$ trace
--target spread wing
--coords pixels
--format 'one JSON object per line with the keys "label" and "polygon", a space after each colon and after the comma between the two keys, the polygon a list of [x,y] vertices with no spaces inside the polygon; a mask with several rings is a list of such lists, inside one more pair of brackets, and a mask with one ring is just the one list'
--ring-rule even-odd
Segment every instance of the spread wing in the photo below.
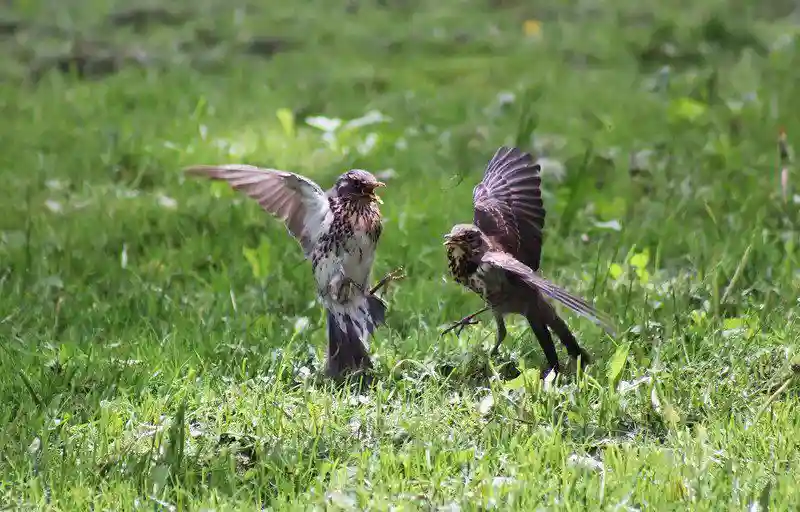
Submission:
{"label": "spread wing", "polygon": [[541,291],[545,295],[563,304],[578,314],[587,318],[604,329],[613,336],[615,332],[611,319],[605,314],[597,310],[587,302],[543,278],[537,274],[529,267],[507,254],[498,252],[486,252],[481,260],[481,264],[486,264],[495,268],[500,269],[517,278],[533,289]]}
{"label": "spread wing", "polygon": [[483,179],[473,190],[474,215],[474,224],[512,255],[533,270],[539,270],[545,216],[545,212],[540,187],[541,179],[540,175],[541,167],[534,163],[532,156],[516,148],[500,147],[486,167]]}
{"label": "spread wing", "polygon": [[309,256],[324,221],[330,210],[327,198],[323,190],[314,182],[302,176],[289,172],[270,169],[264,169],[248,165],[231,164],[215,166],[198,165],[183,169],[188,175],[201,176],[214,180],[226,181],[233,189],[240,191],[257,201],[264,210],[284,221],[289,232],[298,239],[306,256]]}

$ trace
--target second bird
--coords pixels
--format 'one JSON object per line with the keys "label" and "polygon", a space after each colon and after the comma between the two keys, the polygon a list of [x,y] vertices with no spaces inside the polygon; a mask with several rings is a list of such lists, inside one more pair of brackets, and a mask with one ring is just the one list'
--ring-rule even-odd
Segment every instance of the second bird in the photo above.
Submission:
{"label": "second bird", "polygon": [[327,310],[328,342],[326,373],[332,377],[340,377],[347,373],[370,368],[371,362],[368,351],[368,337],[384,320],[386,306],[374,293],[391,280],[401,278],[398,270],[389,274],[371,290],[367,289],[376,249],[382,230],[379,201],[374,189],[385,186],[367,171],[355,169],[342,174],[331,189],[324,191],[313,181],[294,173],[245,165],[234,164],[214,166],[194,166],[184,170],[189,174],[228,182],[230,186],[256,200],[263,209],[284,221],[288,230],[299,242],[306,258],[311,261],[319,296]]}
{"label": "second bird", "polygon": [[474,215],[473,224],[457,224],[445,238],[450,272],[456,281],[481,296],[488,306],[462,319],[446,330],[459,329],[475,323],[474,317],[487,310],[493,311],[497,326],[497,339],[491,354],[495,354],[506,335],[504,315],[514,313],[525,316],[547,358],[547,367],[543,369],[543,376],[551,370],[559,371],[559,361],[549,329],[557,335],[573,359],[580,357],[584,366],[590,362],[589,354],[580,346],[568,327],[545,297],[554,299],[612,332],[610,322],[589,304],[538,275],[545,215],[540,186],[540,166],[535,164],[531,155],[516,148],[501,147],[487,165],[483,179],[473,190]]}

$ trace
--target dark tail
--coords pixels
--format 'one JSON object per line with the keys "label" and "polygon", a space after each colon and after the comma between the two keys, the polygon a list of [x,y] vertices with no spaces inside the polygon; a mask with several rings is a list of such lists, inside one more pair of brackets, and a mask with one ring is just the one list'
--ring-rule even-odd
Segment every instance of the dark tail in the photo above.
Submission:
{"label": "dark tail", "polygon": [[539,290],[545,295],[557,301],[566,306],[574,312],[590,320],[605,330],[612,336],[616,336],[616,330],[612,319],[606,314],[597,310],[583,299],[572,294],[542,277],[538,275],[534,274],[528,278],[528,284]]}
{"label": "dark tail", "polygon": [[362,306],[352,311],[343,312],[337,319],[337,314],[328,310],[328,351],[326,373],[329,377],[337,378],[346,373],[363,369],[370,369],[372,365],[368,350],[368,338],[377,327],[385,322],[386,305],[374,295],[368,295]]}

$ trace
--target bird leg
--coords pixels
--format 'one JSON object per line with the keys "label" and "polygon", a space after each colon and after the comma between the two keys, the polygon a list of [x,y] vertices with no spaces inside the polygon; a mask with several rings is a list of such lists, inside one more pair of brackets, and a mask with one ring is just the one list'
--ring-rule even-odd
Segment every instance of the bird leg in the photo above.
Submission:
{"label": "bird leg", "polygon": [[342,274],[337,274],[330,282],[328,286],[331,296],[337,303],[342,304],[346,303],[353,295],[353,285],[356,285],[353,281]]}
{"label": "bird leg", "polygon": [[343,304],[352,299],[355,295],[356,289],[363,294],[373,295],[382,288],[386,287],[390,282],[405,278],[402,266],[386,274],[368,293],[360,284],[350,278],[342,274],[338,274],[331,282],[329,288],[333,291],[332,296],[338,303]]}
{"label": "bird leg", "polygon": [[504,320],[502,315],[495,313],[495,317],[497,328],[497,335],[496,342],[490,354],[491,356],[495,356],[499,351],[499,347],[502,342],[506,336],[507,332]]}
{"label": "bird leg", "polygon": [[586,350],[581,347],[564,320],[559,317],[553,309],[551,315],[547,322],[548,327],[558,336],[562,343],[566,348],[569,356],[576,360],[580,357],[582,366],[585,367],[591,364],[591,357]]}
{"label": "bird leg", "polygon": [[540,317],[540,311],[535,310],[530,312],[526,316],[527,320],[545,355],[547,363],[546,367],[542,369],[542,379],[552,370],[555,370],[557,374],[560,370],[559,361],[555,346],[551,335],[546,325]]}
{"label": "bird leg", "polygon": [[404,279],[406,275],[402,266],[388,273],[370,290],[370,294],[373,295],[383,288],[387,287],[392,281],[398,281]]}
{"label": "bird leg", "polygon": [[440,336],[441,337],[451,331],[457,329],[456,333],[457,337],[467,325],[474,325],[478,323],[478,321],[473,319],[480,314],[490,309],[491,307],[487,306],[474,313],[469,315],[454,323],[442,332]]}

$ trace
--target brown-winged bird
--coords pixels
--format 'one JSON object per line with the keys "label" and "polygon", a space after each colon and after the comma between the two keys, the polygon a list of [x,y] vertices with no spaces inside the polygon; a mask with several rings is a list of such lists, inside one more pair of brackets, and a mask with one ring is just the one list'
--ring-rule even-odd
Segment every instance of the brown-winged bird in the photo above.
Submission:
{"label": "brown-winged bird", "polygon": [[474,215],[473,224],[457,224],[445,238],[450,271],[455,281],[480,295],[488,306],[460,320],[447,329],[442,334],[457,328],[459,333],[466,325],[477,323],[472,319],[488,309],[493,312],[497,326],[497,338],[491,354],[496,354],[506,334],[504,315],[514,313],[524,315],[545,354],[548,366],[542,370],[545,376],[551,369],[559,372],[559,361],[549,328],[557,335],[572,358],[580,358],[585,366],[591,361],[588,353],[580,346],[568,327],[545,297],[556,300],[607,329],[613,331],[609,321],[589,304],[538,275],[541,253],[545,215],[540,186],[540,166],[534,163],[531,155],[516,148],[500,147],[487,165],[483,179],[473,190]]}
{"label": "brown-winged bird", "polygon": [[368,351],[368,336],[384,321],[386,306],[374,293],[391,280],[402,278],[401,269],[391,272],[372,289],[367,289],[376,249],[382,231],[381,216],[378,204],[382,202],[374,190],[385,185],[367,171],[354,169],[342,174],[329,191],[324,191],[312,180],[290,172],[233,164],[214,166],[194,166],[184,169],[187,174],[225,181],[233,188],[256,200],[265,211],[283,220],[289,232],[299,241],[306,259],[311,260],[318,295],[327,311],[328,339],[326,375],[336,378],[355,371],[372,367]]}

